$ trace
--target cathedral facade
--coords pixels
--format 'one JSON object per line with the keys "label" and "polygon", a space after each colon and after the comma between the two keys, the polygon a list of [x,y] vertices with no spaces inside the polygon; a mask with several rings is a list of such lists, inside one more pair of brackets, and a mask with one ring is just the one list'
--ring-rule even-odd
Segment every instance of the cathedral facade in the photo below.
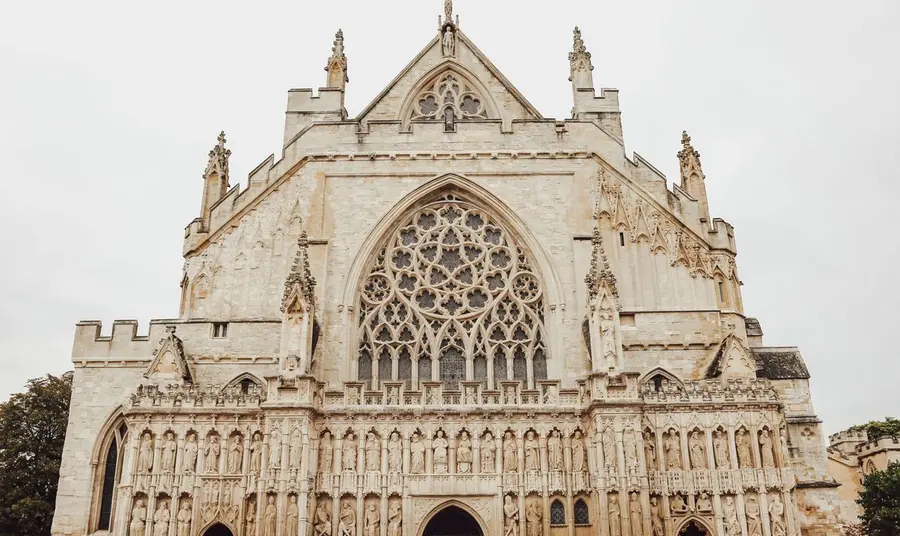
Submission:
{"label": "cathedral facade", "polygon": [[808,392],[809,375],[797,348],[765,346],[759,321],[744,315],[733,227],[710,215],[700,155],[685,132],[678,154],[682,180],[669,189],[664,176],[638,155],[626,156],[617,90],[594,91],[591,57],[576,27],[570,61],[574,105],[571,120],[543,118],[463,32],[448,1],[434,38],[355,119],[343,108],[349,68],[340,31],[327,64],[327,87],[289,91],[282,157],[269,157],[250,173],[247,190],[231,185],[224,133],[208,156],[200,214],[186,227],[179,317],[150,322],[149,335],[140,335],[134,321],[116,321],[108,337],[96,321],[78,322],[73,349],[74,386],[53,535],[231,536],[790,536],[835,534],[837,492],[828,472],[823,434]]}

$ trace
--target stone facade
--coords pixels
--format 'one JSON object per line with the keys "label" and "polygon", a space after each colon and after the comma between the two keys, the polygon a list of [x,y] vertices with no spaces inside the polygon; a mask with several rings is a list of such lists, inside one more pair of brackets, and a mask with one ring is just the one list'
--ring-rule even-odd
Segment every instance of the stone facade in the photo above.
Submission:
{"label": "stone facade", "polygon": [[840,485],[839,491],[841,520],[847,524],[859,523],[859,517],[862,512],[860,507],[856,502],[862,489],[862,482],[865,476],[877,471],[885,470],[890,462],[900,462],[900,437],[881,437],[870,441],[865,430],[850,429],[829,436],[829,444],[827,450],[829,472]]}
{"label": "stone facade", "polygon": [[834,535],[838,498],[809,391],[809,375],[797,348],[765,347],[759,321],[744,316],[733,227],[710,216],[700,158],[687,134],[682,135],[680,184],[668,189],[665,177],[639,155],[626,156],[616,90],[594,91],[591,58],[577,28],[570,58],[574,104],[571,120],[543,118],[461,31],[449,1],[435,37],[402,73],[355,119],[343,107],[348,64],[340,31],[326,66],[328,88],[289,91],[282,157],[265,159],[250,175],[246,191],[230,184],[224,134],[209,155],[200,214],[186,229],[180,316],[151,322],[148,335],[138,335],[136,321],[115,321],[111,336],[102,336],[99,321],[79,322],[73,347],[74,389],[53,534],[300,536],[420,536],[434,534],[450,506],[491,536],[669,536],[679,534],[781,536]]}

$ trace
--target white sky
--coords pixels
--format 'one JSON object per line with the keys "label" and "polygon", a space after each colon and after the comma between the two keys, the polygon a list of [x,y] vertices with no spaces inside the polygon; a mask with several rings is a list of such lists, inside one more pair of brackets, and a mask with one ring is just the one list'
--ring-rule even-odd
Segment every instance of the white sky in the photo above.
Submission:
{"label": "white sky", "polygon": [[[735,225],[746,312],[761,319],[767,345],[799,345],[813,375],[814,402],[828,432],[888,415],[900,416],[898,360],[892,347],[900,299],[897,200],[900,189],[900,32],[900,3],[895,0],[839,1],[661,1],[601,2],[594,0],[455,0],[462,28],[545,117],[568,118],[572,103],[567,60],[573,25],[580,25],[594,60],[596,86],[620,88],[626,144],[675,179],[681,129],[688,129],[702,157],[712,213]],[[336,28],[344,28],[350,75],[346,107],[354,117],[434,35],[442,0],[246,1],[50,1],[8,3],[0,20],[0,179],[6,207],[0,213],[0,400],[21,389],[28,378],[68,370],[75,321],[102,318],[106,334],[113,318],[138,318],[145,334],[148,319],[177,317],[183,229],[198,213],[206,155],[220,129],[227,130],[232,156],[232,182],[241,179],[269,154],[280,150],[287,88],[325,85],[324,67]]]}

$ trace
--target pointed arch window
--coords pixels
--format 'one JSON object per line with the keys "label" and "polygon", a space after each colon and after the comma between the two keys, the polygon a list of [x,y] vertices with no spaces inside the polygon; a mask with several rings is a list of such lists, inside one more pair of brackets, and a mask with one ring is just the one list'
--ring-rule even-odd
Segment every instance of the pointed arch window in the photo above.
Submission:
{"label": "pointed arch window", "polygon": [[[527,254],[503,225],[480,207],[452,193],[423,206],[402,221],[376,255],[362,282],[358,312],[358,380],[371,380],[371,357],[387,350],[392,355],[418,356],[418,382],[432,379],[432,359],[437,359],[436,373],[447,389],[457,389],[461,380],[489,381],[487,370],[493,366],[493,385],[508,378],[508,362],[514,378],[522,380],[545,379],[547,354],[544,320],[544,292]],[[405,379],[381,374],[381,381]]]}
{"label": "pointed arch window", "polygon": [[551,526],[565,526],[566,523],[565,518],[565,508],[561,500],[557,499],[551,504],[550,513],[550,522]]}
{"label": "pointed arch window", "polygon": [[489,118],[487,101],[478,88],[465,77],[453,71],[447,71],[437,76],[426,84],[418,93],[411,104],[411,109],[406,120],[406,124],[410,121],[443,121],[447,130],[455,130],[455,123],[460,120],[483,120]]}
{"label": "pointed arch window", "polygon": [[582,499],[578,499],[574,506],[574,521],[576,526],[581,526],[590,525],[590,516],[587,503]]}
{"label": "pointed arch window", "polygon": [[98,480],[99,495],[95,500],[95,520],[94,524],[97,530],[109,531],[113,525],[113,518],[117,493],[117,487],[122,477],[123,461],[126,450],[127,428],[124,422],[120,419],[108,434],[102,450],[102,454],[98,466],[100,472],[97,476]]}

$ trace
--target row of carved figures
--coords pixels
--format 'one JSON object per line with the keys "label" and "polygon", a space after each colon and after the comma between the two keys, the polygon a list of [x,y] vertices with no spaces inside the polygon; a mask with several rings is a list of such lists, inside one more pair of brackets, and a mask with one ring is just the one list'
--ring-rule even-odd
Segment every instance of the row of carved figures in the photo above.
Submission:
{"label": "row of carved figures", "polygon": [[[687,468],[682,455],[681,433],[673,428],[663,433],[662,445],[663,453],[662,460],[656,454],[657,446],[654,433],[648,430],[644,432],[645,462],[648,468],[663,470],[704,469],[709,468],[705,432],[695,428],[689,432],[687,442]],[[734,440],[737,468],[746,469],[758,467],[753,452],[753,441],[750,434],[745,428],[741,427],[734,432]],[[713,431],[711,443],[714,469],[730,469],[734,466],[731,460],[728,432],[720,428]],[[759,431],[757,444],[761,468],[775,468],[780,465],[772,435],[768,429],[764,428]],[[615,462],[615,438],[612,431],[608,429],[603,435],[604,458],[608,466]],[[626,432],[624,436],[625,457],[628,465],[637,465],[637,456],[633,436]],[[786,439],[782,435],[782,442],[786,444]]]}

